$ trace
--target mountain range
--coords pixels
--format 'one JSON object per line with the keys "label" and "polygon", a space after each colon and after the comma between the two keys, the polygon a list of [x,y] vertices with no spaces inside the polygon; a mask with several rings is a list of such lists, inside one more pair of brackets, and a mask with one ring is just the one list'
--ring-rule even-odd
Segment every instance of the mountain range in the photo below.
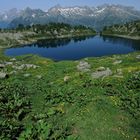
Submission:
{"label": "mountain range", "polygon": [[0,13],[0,27],[16,27],[20,24],[28,25],[37,24],[46,24],[50,22],[61,22],[68,23],[74,25],[83,25],[91,27],[93,27],[97,30],[101,30],[104,26],[109,26],[115,24],[121,24],[132,21],[139,20],[140,20],[140,11],[139,11],[132,7],[123,6],[121,5],[111,5],[106,4],[96,7],[82,6],[84,7],[79,6],[69,7],[62,7],[59,5],[57,5],[53,7],[46,11],[44,11],[40,9],[32,9],[28,7],[26,9],[22,10],[18,10],[15,8],[10,10],[6,12]]}

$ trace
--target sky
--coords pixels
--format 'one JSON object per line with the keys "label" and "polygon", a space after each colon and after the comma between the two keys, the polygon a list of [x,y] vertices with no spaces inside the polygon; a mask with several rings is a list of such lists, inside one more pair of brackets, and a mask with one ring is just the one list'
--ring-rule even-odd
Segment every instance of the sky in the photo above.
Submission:
{"label": "sky", "polygon": [[38,8],[43,10],[47,10],[52,7],[58,4],[60,4],[60,5],[65,7],[72,6],[94,6],[94,7],[105,4],[105,3],[108,4],[119,4],[127,6],[132,6],[139,10],[140,10],[140,0],[0,0],[0,11],[5,11],[13,8],[22,9],[26,9],[24,8],[29,7],[35,9],[37,9]]}

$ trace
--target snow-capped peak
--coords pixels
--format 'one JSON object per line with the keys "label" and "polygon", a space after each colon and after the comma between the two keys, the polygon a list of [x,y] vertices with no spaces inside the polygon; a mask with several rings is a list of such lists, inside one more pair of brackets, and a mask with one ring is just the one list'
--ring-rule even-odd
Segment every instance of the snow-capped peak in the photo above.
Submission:
{"label": "snow-capped peak", "polygon": [[101,9],[96,11],[97,13],[101,13],[105,11],[104,10],[107,8],[103,8]]}
{"label": "snow-capped peak", "polygon": [[96,7],[81,6],[67,7],[63,7],[59,5],[55,5],[57,6],[51,8],[47,11],[44,11],[39,9],[35,9],[27,8],[23,10],[19,11],[18,11],[15,9],[12,10],[3,14],[0,14],[0,20],[3,21],[9,21],[12,27],[18,26],[18,24],[25,24],[30,25],[31,23],[38,24],[45,24],[49,22],[62,22],[72,24],[78,24],[82,25],[91,26],[99,29],[104,26],[115,24],[124,23],[130,21],[136,20],[140,20],[140,11],[133,9],[135,8],[118,5],[106,5],[108,4]]}

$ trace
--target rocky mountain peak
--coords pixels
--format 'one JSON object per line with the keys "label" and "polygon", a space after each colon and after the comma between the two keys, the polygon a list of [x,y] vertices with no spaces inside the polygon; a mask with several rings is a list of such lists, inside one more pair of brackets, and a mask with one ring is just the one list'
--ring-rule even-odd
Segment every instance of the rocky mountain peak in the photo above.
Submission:
{"label": "rocky mountain peak", "polygon": [[40,9],[32,9],[28,7],[26,9],[19,11],[15,10],[17,9],[13,9],[10,11],[10,15],[6,13],[2,15],[0,13],[0,22],[4,20],[10,22],[10,26],[12,23],[12,27],[15,27],[19,25],[17,24],[22,24],[26,25],[31,24],[45,24],[49,22],[62,22],[71,24],[75,25],[79,24],[88,26],[93,27],[95,27],[98,31],[98,29],[102,29],[105,25],[106,26],[114,24],[119,24],[127,22],[136,20],[140,20],[140,11],[136,10],[132,7],[125,6],[119,5],[113,5],[105,4],[97,7],[81,6],[67,7],[63,7],[59,5],[57,5],[51,8],[47,11],[44,11]]}

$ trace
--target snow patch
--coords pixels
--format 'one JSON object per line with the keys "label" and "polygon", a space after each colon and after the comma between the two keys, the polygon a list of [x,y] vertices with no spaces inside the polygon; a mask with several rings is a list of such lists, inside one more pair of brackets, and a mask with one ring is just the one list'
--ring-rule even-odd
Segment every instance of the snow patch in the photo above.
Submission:
{"label": "snow patch", "polygon": [[101,9],[96,11],[97,13],[101,13],[105,11],[104,10],[107,8],[103,8]]}
{"label": "snow patch", "polygon": [[5,14],[4,19],[8,19],[8,16],[6,15]]}
{"label": "snow patch", "polygon": [[36,14],[32,14],[32,17],[35,18],[36,16]]}

